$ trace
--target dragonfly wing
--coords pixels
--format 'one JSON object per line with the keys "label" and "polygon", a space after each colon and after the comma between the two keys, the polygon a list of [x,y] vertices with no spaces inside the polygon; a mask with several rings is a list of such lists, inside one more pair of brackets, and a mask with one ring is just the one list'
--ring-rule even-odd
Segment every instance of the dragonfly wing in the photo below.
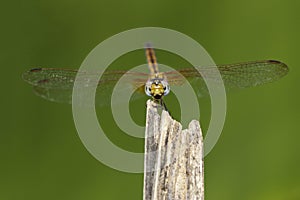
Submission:
{"label": "dragonfly wing", "polygon": [[35,68],[23,73],[22,77],[25,81],[34,86],[37,86],[43,88],[54,88],[69,89],[73,87],[77,71],[76,70],[68,69],[64,69],[44,68]]}
{"label": "dragonfly wing", "polygon": [[131,87],[132,91],[142,86],[146,81],[148,77],[148,74],[136,72],[130,72],[119,70],[108,70],[103,73],[99,81],[98,82],[97,74],[99,73],[80,71],[79,73],[77,70],[69,69],[45,68],[36,68],[23,73],[23,79],[33,86],[35,94],[41,97],[51,101],[66,103],[71,103],[73,87],[74,87],[75,79],[77,80],[76,86],[83,90],[88,87],[97,86],[97,91],[100,95],[99,101],[99,105],[109,104],[109,101],[106,101],[110,95],[115,85],[121,77],[123,77],[121,87],[118,88],[121,90],[126,88],[124,87]]}
{"label": "dragonfly wing", "polygon": [[281,77],[285,76],[288,72],[288,66],[283,63],[278,61],[270,60],[264,61],[257,61],[251,62],[241,63],[230,65],[224,65],[218,66],[223,80],[225,84],[225,86],[235,88],[246,88],[261,85],[279,80]]}
{"label": "dragonfly wing", "polygon": [[[185,68],[177,71],[184,76],[186,80],[189,80],[196,90],[198,95],[201,96],[208,93],[205,84],[204,78],[209,81],[216,83],[221,83],[218,72],[220,74],[226,88],[245,88],[252,87],[268,83],[275,81],[279,79],[288,73],[288,67],[283,63],[278,61],[268,60],[258,61],[238,63],[236,64],[221,65],[214,67],[195,67]],[[168,78],[168,82],[171,84],[183,83],[184,82],[183,78],[179,78],[174,71],[170,72],[165,72]]]}

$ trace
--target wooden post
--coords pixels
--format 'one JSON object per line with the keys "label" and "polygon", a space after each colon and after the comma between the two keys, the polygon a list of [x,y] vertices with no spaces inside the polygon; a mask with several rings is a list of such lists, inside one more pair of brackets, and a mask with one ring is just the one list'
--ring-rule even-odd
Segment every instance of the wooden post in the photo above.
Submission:
{"label": "wooden post", "polygon": [[147,106],[146,131],[145,148],[144,175],[144,191],[143,200],[180,200],[184,199],[189,200],[204,200],[204,179],[203,146],[203,139],[201,129],[198,121],[194,120],[190,122],[188,129],[182,130],[182,125],[178,122],[171,118],[168,112],[162,111],[161,117],[157,111],[156,104],[152,101],[148,99]]}

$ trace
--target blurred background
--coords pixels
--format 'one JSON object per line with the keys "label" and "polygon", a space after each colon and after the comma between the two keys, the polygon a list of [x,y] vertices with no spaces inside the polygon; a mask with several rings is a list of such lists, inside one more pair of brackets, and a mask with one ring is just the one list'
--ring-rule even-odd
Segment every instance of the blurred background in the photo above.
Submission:
{"label": "blurred background", "polygon": [[[217,145],[205,159],[205,178],[206,200],[293,200],[300,199],[300,171],[299,140],[300,100],[299,87],[300,66],[299,55],[300,33],[299,18],[300,1],[262,0],[242,1],[238,0],[216,1],[105,1],[50,0],[44,1],[27,1],[2,1],[0,16],[1,24],[1,98],[0,154],[1,158],[0,171],[0,199],[6,200],[65,199],[81,200],[106,199],[142,199],[143,174],[129,174],[114,170],[102,164],[91,156],[80,141],[73,122],[71,106],[47,101],[34,95],[30,86],[22,80],[21,74],[33,66],[78,68],[86,56],[97,44],[111,36],[127,29],[148,26],[155,26],[173,29],[186,34],[200,43],[210,54],[216,63],[222,64],[253,60],[274,59],[285,62],[290,68],[289,74],[277,82],[228,94],[228,107],[226,123]],[[109,136],[113,142],[124,149],[136,152],[143,152],[143,140],[130,137],[116,128],[108,108],[100,111],[108,116],[105,125],[112,132]],[[133,119],[140,125],[145,124],[145,98],[130,106]],[[201,123],[205,134],[210,118],[209,99],[201,99]],[[135,59],[144,61],[145,57],[125,55],[114,63],[124,63],[128,66],[136,64]],[[167,100],[175,116],[178,104],[171,95]],[[170,60],[162,55],[159,61],[172,64],[175,60]]]}

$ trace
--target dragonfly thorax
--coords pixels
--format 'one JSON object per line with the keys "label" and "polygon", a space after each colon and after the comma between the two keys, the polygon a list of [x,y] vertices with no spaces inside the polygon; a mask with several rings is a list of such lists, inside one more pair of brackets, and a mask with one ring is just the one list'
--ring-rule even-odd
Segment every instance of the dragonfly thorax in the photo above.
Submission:
{"label": "dragonfly thorax", "polygon": [[145,87],[145,92],[148,96],[152,96],[155,99],[160,99],[164,96],[168,94],[170,91],[170,87],[167,81],[163,79],[157,78],[153,78],[155,79],[150,79],[146,82]]}

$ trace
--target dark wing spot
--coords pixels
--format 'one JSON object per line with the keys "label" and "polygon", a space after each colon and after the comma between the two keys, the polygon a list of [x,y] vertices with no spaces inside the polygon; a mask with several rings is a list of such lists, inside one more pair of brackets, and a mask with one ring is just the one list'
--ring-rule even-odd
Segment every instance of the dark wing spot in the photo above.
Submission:
{"label": "dark wing spot", "polygon": [[42,68],[34,68],[29,71],[31,72],[37,72],[42,70]]}
{"label": "dark wing spot", "polygon": [[269,63],[278,64],[282,63],[280,61],[272,60],[268,60]]}

